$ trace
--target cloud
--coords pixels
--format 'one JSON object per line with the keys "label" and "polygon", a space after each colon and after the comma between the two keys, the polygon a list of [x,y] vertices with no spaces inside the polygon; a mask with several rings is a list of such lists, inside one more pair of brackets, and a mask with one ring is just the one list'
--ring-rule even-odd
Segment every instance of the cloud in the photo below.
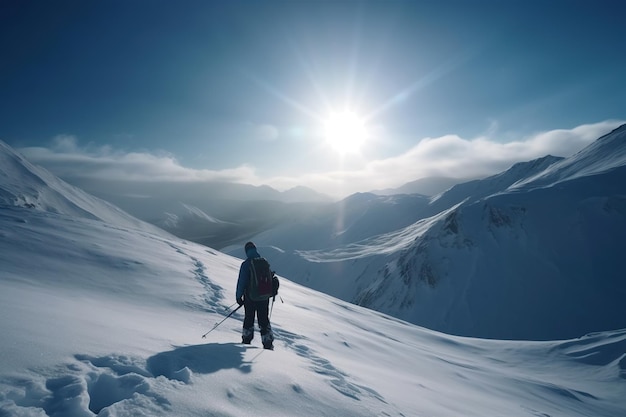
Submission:
{"label": "cloud", "polygon": [[58,176],[65,178],[101,179],[114,181],[185,182],[220,181],[248,183],[255,183],[259,182],[252,167],[245,164],[233,168],[220,170],[194,169],[181,166],[175,157],[165,152],[156,153],[146,152],[130,152],[116,151],[108,146],[95,147],[91,145],[79,148],[77,138],[69,135],[60,135],[54,138],[50,148],[38,147],[23,148],[19,150],[32,161],[49,169]]}
{"label": "cloud", "polygon": [[489,135],[467,140],[457,135],[450,135],[434,138],[423,138],[412,148],[398,156],[368,162],[362,169],[352,170],[338,170],[322,174],[307,174],[297,177],[283,177],[271,179],[268,183],[280,189],[302,184],[336,195],[343,195],[355,192],[397,187],[417,179],[434,176],[442,176],[458,178],[479,178],[498,173],[507,169],[517,162],[527,161],[549,155],[568,157],[572,155],[596,139],[621,125],[624,121],[607,121],[598,123],[582,125],[571,129],[561,129],[538,133],[516,141],[499,142],[491,136],[496,130],[490,129]]}
{"label": "cloud", "polygon": [[[536,133],[516,141],[500,142],[494,137],[496,129],[490,129],[488,133],[480,137],[468,139],[453,134],[434,138],[424,138],[413,147],[402,154],[393,157],[366,162],[360,168],[295,174],[260,178],[253,167],[245,163],[230,169],[216,170],[187,168],[182,166],[173,155],[163,152],[124,152],[105,146],[79,146],[76,138],[68,135],[61,135],[54,138],[51,148],[26,148],[20,149],[30,160],[49,169],[57,175],[64,178],[96,179],[129,182],[135,181],[152,182],[185,182],[222,181],[257,185],[266,184],[281,190],[303,185],[333,196],[344,196],[352,193],[397,187],[414,180],[434,176],[443,176],[467,179],[482,177],[498,173],[518,162],[531,160],[550,154],[557,156],[570,156],[598,138],[624,123],[623,121],[605,121],[599,123],[582,125],[571,129],[562,129]],[[259,139],[272,140],[274,132],[269,128]]]}

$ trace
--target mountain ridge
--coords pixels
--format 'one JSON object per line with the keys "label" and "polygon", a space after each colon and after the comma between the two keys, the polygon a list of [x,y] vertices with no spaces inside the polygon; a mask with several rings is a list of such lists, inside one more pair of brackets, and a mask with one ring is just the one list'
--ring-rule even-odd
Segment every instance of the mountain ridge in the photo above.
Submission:
{"label": "mountain ridge", "polygon": [[[270,230],[253,238],[275,261],[276,268],[292,277],[295,281],[346,300],[440,331],[468,336],[507,339],[544,339],[575,337],[597,328],[609,329],[626,326],[626,312],[618,295],[626,295],[626,284],[620,274],[621,257],[615,249],[626,244],[626,157],[625,127],[621,127],[568,158],[549,156],[517,164],[497,175],[454,186],[418,209],[419,214],[408,225],[361,239],[356,238],[331,246],[311,237],[304,246],[288,236],[302,234],[298,229]],[[562,310],[552,312],[551,300],[569,296],[572,301],[562,304]],[[579,316],[582,307],[596,312],[568,325],[568,316]],[[374,200],[370,194],[360,194],[345,201]],[[532,315],[522,312],[529,303],[535,306]],[[393,218],[380,213],[378,222]],[[604,300],[604,304],[595,302],[594,296]],[[550,178],[549,182],[539,183],[540,178]]]}

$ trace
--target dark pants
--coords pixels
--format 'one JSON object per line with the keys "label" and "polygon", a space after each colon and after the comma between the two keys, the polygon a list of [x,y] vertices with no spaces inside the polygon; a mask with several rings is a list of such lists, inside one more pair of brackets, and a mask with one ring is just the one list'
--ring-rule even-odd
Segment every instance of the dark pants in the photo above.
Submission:
{"label": "dark pants", "polygon": [[269,311],[269,300],[259,301],[251,301],[248,297],[244,297],[244,303],[245,315],[243,325],[243,329],[253,329],[254,326],[255,314],[257,318],[259,326],[261,329],[261,335],[266,334],[270,329],[270,324],[268,315]]}

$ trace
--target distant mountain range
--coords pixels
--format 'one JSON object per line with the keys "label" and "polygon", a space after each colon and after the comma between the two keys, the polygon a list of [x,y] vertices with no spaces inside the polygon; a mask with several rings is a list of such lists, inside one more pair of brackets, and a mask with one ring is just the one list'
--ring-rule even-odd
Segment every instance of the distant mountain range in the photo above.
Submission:
{"label": "distant mountain range", "polygon": [[[148,184],[139,196],[136,190],[117,190],[128,200],[119,200],[136,209],[144,209],[162,228],[196,235],[197,240],[222,242],[224,252],[243,257],[242,242],[252,238],[280,275],[351,302],[418,324],[451,334],[500,339],[548,339],[576,337],[589,332],[626,328],[626,278],[622,253],[626,243],[626,124],[568,158],[550,156],[518,164],[497,175],[456,185],[433,197],[420,194],[377,195],[372,193],[359,193],[337,202],[295,203],[254,199],[266,189],[241,187],[233,192],[221,187],[197,189],[197,200],[180,202],[175,194],[189,195],[189,191],[172,187],[167,198],[153,198]],[[44,169],[33,165],[0,141],[0,204],[6,207],[16,206],[88,219],[109,221],[132,229],[170,236],[165,232],[57,178]],[[244,189],[251,200],[229,199]]]}
{"label": "distant mountain range", "polygon": [[71,183],[121,208],[139,219],[155,225],[177,236],[218,249],[246,239],[291,218],[306,216],[317,208],[331,202],[331,198],[306,187],[297,187],[281,192],[268,186],[257,186],[224,182],[180,183],[148,182],[132,182],[70,178]]}
{"label": "distant mountain range", "polygon": [[[219,249],[241,241],[288,221],[304,221],[315,213],[331,212],[358,198],[349,197],[343,202],[337,203],[330,197],[317,192],[307,187],[300,186],[281,192],[267,186],[256,186],[223,182],[177,183],[130,182],[73,178],[67,178],[72,184],[118,206],[134,216],[159,227],[179,237]],[[463,180],[443,177],[433,177],[410,182],[396,189],[372,191],[371,195],[394,195],[403,194],[414,195],[408,199],[421,199],[414,194],[430,196],[444,191]]]}

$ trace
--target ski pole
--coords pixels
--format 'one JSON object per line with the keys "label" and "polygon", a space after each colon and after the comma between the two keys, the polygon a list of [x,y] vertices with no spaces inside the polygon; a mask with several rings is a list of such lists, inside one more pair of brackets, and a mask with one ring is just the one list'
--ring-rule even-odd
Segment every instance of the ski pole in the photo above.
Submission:
{"label": "ski pole", "polygon": [[205,338],[206,336],[207,335],[214,330],[227,319],[230,317],[238,310],[244,305],[242,304],[243,305],[239,305],[236,309],[231,312],[223,319],[219,322],[214,325],[212,329],[211,329],[203,335],[202,334],[202,338]]}

